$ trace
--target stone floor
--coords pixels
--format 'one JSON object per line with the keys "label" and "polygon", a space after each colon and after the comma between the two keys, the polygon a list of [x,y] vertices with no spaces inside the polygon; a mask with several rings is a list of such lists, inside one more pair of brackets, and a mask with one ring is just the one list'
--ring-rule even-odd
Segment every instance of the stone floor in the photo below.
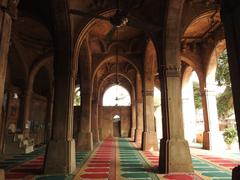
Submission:
{"label": "stone floor", "polygon": [[76,155],[77,170],[71,175],[67,176],[55,175],[53,176],[41,175],[43,166],[45,147],[39,148],[32,153],[28,154],[17,155],[0,162],[0,168],[5,169],[6,179],[9,180],[32,179],[43,180],[47,179],[52,180],[75,179],[74,180],[82,179],[80,180],[106,179],[113,180],[130,179],[134,180],[161,179],[190,180],[224,180],[231,179],[231,169],[239,164],[240,154],[238,153],[217,153],[206,151],[199,149],[191,149],[193,165],[195,172],[190,174],[184,173],[175,173],[166,175],[157,173],[157,168],[159,160],[159,152],[142,151],[138,150],[138,146],[125,138],[106,138],[92,153],[84,152],[77,152]]}

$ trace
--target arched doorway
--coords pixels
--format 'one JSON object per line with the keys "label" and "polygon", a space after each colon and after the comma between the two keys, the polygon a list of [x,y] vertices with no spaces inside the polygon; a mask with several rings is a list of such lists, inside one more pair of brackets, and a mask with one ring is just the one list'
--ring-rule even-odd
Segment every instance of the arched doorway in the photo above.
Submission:
{"label": "arched doorway", "polygon": [[121,117],[118,115],[114,115],[113,118],[113,136],[116,137],[120,137],[121,127]]}
{"label": "arched doorway", "polygon": [[125,86],[118,85],[114,85],[108,88],[107,88],[103,95],[102,104],[104,106],[101,106],[100,111],[100,117],[102,121],[102,127],[104,130],[103,137],[106,137],[105,138],[110,136],[115,137],[129,137],[129,134],[131,126],[131,99],[129,91],[125,88]]}

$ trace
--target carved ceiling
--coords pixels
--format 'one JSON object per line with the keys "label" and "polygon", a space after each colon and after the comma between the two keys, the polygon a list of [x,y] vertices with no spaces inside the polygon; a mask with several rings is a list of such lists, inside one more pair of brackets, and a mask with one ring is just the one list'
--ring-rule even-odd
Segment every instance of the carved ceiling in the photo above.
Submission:
{"label": "carved ceiling", "polygon": [[[136,70],[129,62],[122,60],[119,61],[117,65],[116,64],[116,60],[114,59],[111,60],[103,64],[98,70],[95,78],[95,82],[97,87],[94,88],[96,88],[99,86],[102,81],[110,75],[113,74],[115,74],[115,77],[114,82],[116,82],[116,72],[120,73],[119,74],[119,78],[121,76],[120,74],[124,75],[127,77],[134,83],[136,78]],[[116,71],[116,69],[118,66],[118,71]],[[121,82],[121,79],[118,80]],[[113,82],[109,83],[112,84],[112,83]]]}
{"label": "carved ceiling", "polygon": [[185,32],[182,39],[185,41],[190,42],[198,40],[202,40],[208,37],[212,34],[213,34],[215,30],[216,30],[223,25],[221,25],[220,13],[217,9],[216,11],[212,11],[202,15],[194,20],[192,22],[188,27]]}
{"label": "carved ceiling", "polygon": [[[101,85],[100,93],[103,94],[106,90],[107,89],[112,86],[116,84],[116,76],[113,74],[111,75],[105,79],[104,80]],[[120,83],[117,85],[123,86],[125,88],[130,92],[131,92],[131,85],[128,79],[125,77],[121,75],[119,75],[118,78]]]}

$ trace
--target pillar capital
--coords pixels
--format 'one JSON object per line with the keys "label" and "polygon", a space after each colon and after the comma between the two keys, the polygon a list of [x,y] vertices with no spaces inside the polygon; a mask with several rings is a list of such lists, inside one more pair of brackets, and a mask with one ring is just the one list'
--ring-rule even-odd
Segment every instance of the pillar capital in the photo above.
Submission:
{"label": "pillar capital", "polygon": [[181,75],[181,66],[176,64],[168,64],[170,65],[166,65],[164,68],[166,72],[166,76],[169,77],[180,77]]}
{"label": "pillar capital", "polygon": [[145,90],[142,92],[144,96],[153,96],[154,94],[154,90],[152,89],[150,90]]}

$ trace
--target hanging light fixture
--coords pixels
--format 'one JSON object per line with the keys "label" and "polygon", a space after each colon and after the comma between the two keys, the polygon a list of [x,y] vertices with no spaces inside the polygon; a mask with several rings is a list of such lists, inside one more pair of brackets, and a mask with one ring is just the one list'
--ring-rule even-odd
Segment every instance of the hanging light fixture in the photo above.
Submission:
{"label": "hanging light fixture", "polygon": [[[119,59],[118,52],[118,43],[116,46],[116,68],[115,81],[116,91],[116,95],[115,99],[116,103],[115,106],[118,106],[118,99],[119,101],[118,94],[118,88],[119,84],[118,73],[118,59],[119,61],[118,57]],[[116,30],[116,39],[118,42],[118,27]]]}

